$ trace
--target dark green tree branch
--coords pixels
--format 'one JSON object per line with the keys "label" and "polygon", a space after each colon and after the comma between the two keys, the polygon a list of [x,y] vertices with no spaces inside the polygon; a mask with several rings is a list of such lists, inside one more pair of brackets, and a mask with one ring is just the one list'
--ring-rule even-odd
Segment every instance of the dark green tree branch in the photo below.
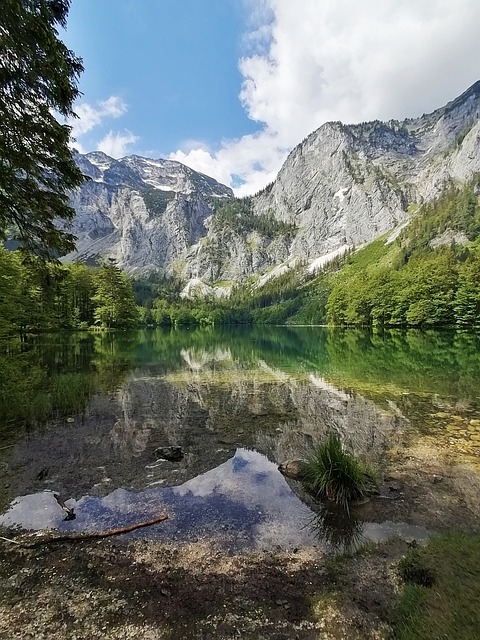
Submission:
{"label": "dark green tree branch", "polygon": [[59,39],[58,26],[65,27],[70,1],[66,0],[2,0],[0,18],[0,233],[16,238],[22,247],[42,257],[51,258],[74,249],[75,238],[67,229],[75,213],[69,205],[69,191],[78,187],[84,179],[74,160],[68,145],[71,128],[56,118],[74,117],[73,103],[79,95],[78,78],[83,69],[82,61]]}

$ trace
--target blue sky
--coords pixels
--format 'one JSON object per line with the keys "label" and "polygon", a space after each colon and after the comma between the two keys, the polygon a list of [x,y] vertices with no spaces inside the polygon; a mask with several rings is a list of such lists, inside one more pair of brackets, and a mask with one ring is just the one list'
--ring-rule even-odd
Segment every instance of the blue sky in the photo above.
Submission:
{"label": "blue sky", "polygon": [[116,157],[131,153],[176,159],[236,188],[239,195],[256,191],[274,178],[290,149],[327,120],[355,122],[376,118],[385,119],[415,116],[434,109],[453,99],[480,77],[480,53],[477,30],[480,19],[479,0],[402,0],[261,0],[72,0],[65,41],[84,61],[85,71],[79,82],[83,95],[75,108],[80,118],[73,123],[77,147],[83,152],[100,149]]}
{"label": "blue sky", "polygon": [[242,54],[242,36],[248,16],[241,0],[176,0],[73,0],[70,11],[66,40],[70,48],[83,58],[85,69],[80,85],[84,96],[83,101],[96,105],[112,95],[117,96],[125,103],[126,111],[117,122],[105,120],[82,140],[82,146],[91,147],[112,129],[118,130],[127,129],[138,137],[136,147],[149,154],[165,155],[173,150],[191,146],[194,142],[214,147],[223,137],[237,137],[256,129],[256,125],[247,116],[238,99],[241,82],[238,60]]}

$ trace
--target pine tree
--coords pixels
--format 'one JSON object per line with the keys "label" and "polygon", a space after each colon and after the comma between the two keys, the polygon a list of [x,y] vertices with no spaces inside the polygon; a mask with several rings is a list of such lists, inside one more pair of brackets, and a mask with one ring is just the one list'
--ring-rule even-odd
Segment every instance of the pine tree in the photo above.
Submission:
{"label": "pine tree", "polygon": [[96,305],[94,316],[96,324],[106,328],[126,328],[135,326],[139,320],[132,284],[128,277],[111,261],[101,266],[95,276],[94,281],[96,292],[93,300]]}
{"label": "pine tree", "polygon": [[70,0],[2,0],[0,16],[0,234],[13,236],[28,250],[47,258],[74,249],[74,236],[65,229],[75,213],[68,203],[68,192],[82,184],[83,177],[75,162],[68,146],[71,128],[56,118],[74,117],[73,104],[79,93],[77,85],[79,75],[83,70],[82,62],[58,37],[58,26],[65,27]]}

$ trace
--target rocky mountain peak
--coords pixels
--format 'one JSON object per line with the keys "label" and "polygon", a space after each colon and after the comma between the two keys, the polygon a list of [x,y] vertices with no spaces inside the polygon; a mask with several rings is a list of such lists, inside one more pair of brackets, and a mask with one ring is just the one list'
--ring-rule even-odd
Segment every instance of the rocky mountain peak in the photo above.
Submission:
{"label": "rocky mountain peak", "polygon": [[103,257],[113,257],[119,266],[133,272],[163,271],[175,269],[175,261],[180,260],[188,248],[206,234],[205,219],[212,214],[213,201],[233,198],[232,190],[213,179],[197,172],[176,161],[145,158],[136,154],[115,160],[102,152],[96,151],[84,155],[76,154],[76,161],[86,176],[90,178],[72,197],[72,203],[76,211],[73,230],[77,238],[77,250],[63,259],[94,262]]}
{"label": "rocky mountain peak", "polygon": [[[404,120],[374,121],[348,125],[337,121],[326,123],[306,137],[288,156],[275,181],[250,200],[238,214],[235,225],[227,216],[214,214],[220,203],[232,197],[232,191],[226,186],[175,161],[131,156],[115,160],[100,152],[79,156],[77,160],[83,171],[92,178],[73,199],[77,214],[74,229],[79,237],[77,257],[88,260],[102,254],[115,257],[120,265],[134,271],[163,270],[206,281],[239,279],[279,267],[279,273],[302,260],[313,266],[325,257],[362,245],[408,222],[410,206],[437,196],[449,181],[463,182],[480,172],[480,80],[457,98],[429,114]],[[252,216],[262,222],[254,225]]]}

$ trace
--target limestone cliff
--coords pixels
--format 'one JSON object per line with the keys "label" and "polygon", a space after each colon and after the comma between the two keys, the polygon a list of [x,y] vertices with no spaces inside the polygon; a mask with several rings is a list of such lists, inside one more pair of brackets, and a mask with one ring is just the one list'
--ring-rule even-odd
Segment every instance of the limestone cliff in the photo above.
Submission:
{"label": "limestone cliff", "polygon": [[480,81],[456,100],[431,114],[414,120],[382,122],[378,121],[349,126],[338,123],[328,123],[310,135],[292,151],[271,188],[264,191],[255,201],[255,208],[259,213],[271,209],[283,220],[296,222],[300,229],[291,247],[292,254],[310,258],[331,251],[343,243],[351,245],[368,242],[406,219],[409,204],[437,196],[449,178],[462,181],[469,179],[480,167]]}
{"label": "limestone cliff", "polygon": [[477,82],[460,97],[432,113],[413,119],[385,122],[376,121],[347,126],[339,122],[327,123],[311,134],[290,153],[274,182],[252,199],[253,212],[258,216],[273,215],[278,219],[293,226],[297,230],[290,238],[278,237],[274,241],[266,238],[230,237],[221,242],[222,254],[212,270],[208,249],[219,242],[221,234],[210,225],[207,237],[189,250],[187,274],[207,279],[237,279],[266,269],[280,263],[295,264],[299,258],[311,264],[321,257],[344,248],[365,244],[409,220],[409,206],[437,196],[449,181],[463,182],[480,170],[480,82]]}
{"label": "limestone cliff", "polygon": [[89,180],[72,196],[72,204],[76,211],[73,230],[77,238],[77,251],[63,258],[67,260],[96,261],[102,256],[114,258],[119,266],[131,272],[174,270],[177,261],[182,264],[181,260],[190,246],[198,241],[207,232],[203,222],[212,213],[214,201],[232,198],[233,192],[227,187],[177,162],[165,160],[153,160],[136,156],[129,156],[116,161],[99,151],[84,155],[77,154],[77,162]]}
{"label": "limestone cliff", "polygon": [[185,278],[199,278],[204,281],[235,280],[254,274],[261,274],[279,264],[297,264],[299,259],[311,264],[321,257],[345,248],[364,244],[409,221],[409,207],[437,196],[449,181],[463,182],[480,170],[480,81],[459,97],[438,110],[415,119],[384,122],[376,121],[351,125],[334,122],[323,125],[291,151],[274,182],[249,201],[250,214],[259,220],[272,219],[284,225],[267,234],[261,225],[244,227],[221,224],[217,208],[232,195],[230,189],[175,162],[132,156],[116,161],[98,152],[77,157],[80,166],[91,179],[72,199],[77,213],[73,230],[79,238],[75,257],[87,260],[103,254],[115,257],[119,265],[131,271],[174,270]]}

